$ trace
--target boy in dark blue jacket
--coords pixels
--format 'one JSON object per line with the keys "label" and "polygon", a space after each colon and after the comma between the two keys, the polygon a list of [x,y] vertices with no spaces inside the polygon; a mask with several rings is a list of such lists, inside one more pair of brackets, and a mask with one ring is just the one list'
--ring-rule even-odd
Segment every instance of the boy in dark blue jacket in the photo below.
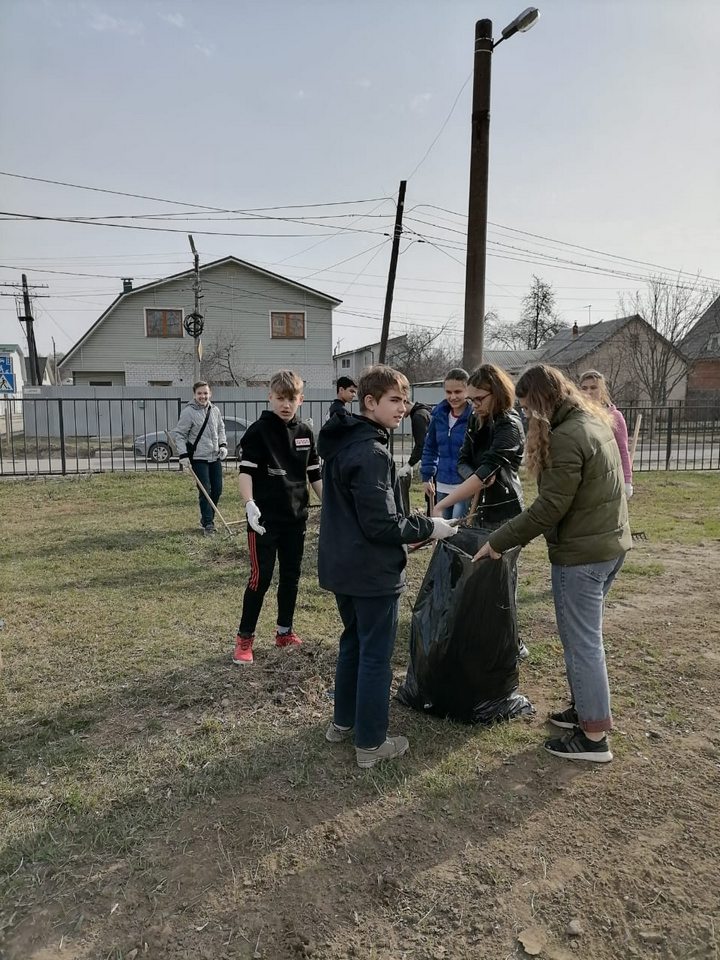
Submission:
{"label": "boy in dark blue jacket", "polygon": [[400,596],[405,586],[406,544],[429,539],[443,539],[457,532],[446,520],[418,515],[403,517],[394,463],[388,448],[390,430],[397,427],[405,414],[409,384],[403,374],[381,364],[365,371],[359,381],[360,414],[330,418],[319,433],[318,450],[323,460],[323,496],[318,557],[319,584],[334,593],[344,628],[340,640],[335,683],[334,717],[325,734],[329,742],[340,742],[354,735],[357,765],[370,768],[380,760],[401,757],[409,747],[406,737],[387,737],[392,654],[397,628]]}
{"label": "boy in dark blue jacket", "polygon": [[[425,440],[421,464],[421,473],[426,495],[439,503],[455,489],[464,480],[458,471],[458,461],[472,409],[467,397],[468,374],[465,370],[457,368],[448,372],[444,381],[445,399],[434,408]],[[443,513],[445,519],[463,517],[467,511],[468,501],[463,501]]]}

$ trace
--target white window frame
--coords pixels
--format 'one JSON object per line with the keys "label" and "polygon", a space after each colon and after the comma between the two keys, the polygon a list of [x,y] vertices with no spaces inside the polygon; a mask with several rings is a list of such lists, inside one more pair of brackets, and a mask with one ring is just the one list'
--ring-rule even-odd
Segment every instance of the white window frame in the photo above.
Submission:
{"label": "white window frame", "polygon": [[351,367],[351,358],[347,357],[349,358],[341,358],[341,369],[350,369]]}
{"label": "white window frame", "polygon": [[[166,340],[170,341],[185,338],[184,322],[185,318],[184,308],[180,307],[160,306],[144,307],[145,338],[149,339],[160,340]],[[148,319],[147,314],[149,310],[174,311],[179,311],[181,315],[181,321],[180,325],[181,333],[180,337],[165,337],[148,334]]]}
{"label": "white window frame", "polygon": [[[270,339],[287,340],[307,340],[307,312],[303,310],[298,310],[286,309],[284,310],[269,310],[269,325]],[[302,315],[303,319],[303,337],[290,337],[286,336],[282,337],[277,337],[273,336],[273,314],[295,314]]]}

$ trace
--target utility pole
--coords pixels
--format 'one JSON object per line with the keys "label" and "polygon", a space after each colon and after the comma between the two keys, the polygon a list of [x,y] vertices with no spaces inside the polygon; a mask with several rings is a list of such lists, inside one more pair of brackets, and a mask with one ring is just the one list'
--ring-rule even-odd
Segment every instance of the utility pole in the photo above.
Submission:
{"label": "utility pole", "polygon": [[520,32],[527,32],[537,21],[540,13],[535,7],[528,7],[503,29],[499,40],[494,43],[492,36],[492,20],[484,19],[476,23],[475,36],[469,203],[466,268],[463,366],[470,371],[482,363],[484,331],[487,227],[490,116],[492,55],[494,47]]}
{"label": "utility pole", "polygon": [[[22,285],[7,283],[0,284],[0,286],[12,287],[16,292],[12,294],[1,293],[0,296],[14,296],[16,300],[19,322],[25,325],[25,330],[28,348],[28,357],[27,372],[30,385],[41,385],[41,380],[37,350],[33,326],[34,321],[30,298],[30,288],[28,284],[26,274],[22,273]],[[24,315],[20,313],[19,293],[22,292]],[[31,285],[33,289],[47,288],[47,284]]]}
{"label": "utility pole", "polygon": [[194,258],[194,311],[184,320],[184,326],[187,333],[194,338],[194,383],[200,379],[200,365],[202,357],[202,348],[201,337],[204,327],[204,320],[199,308],[199,302],[202,297],[199,272],[199,255],[196,249],[192,235],[187,235]]}
{"label": "utility pole", "polygon": [[31,385],[41,385],[41,379],[35,338],[33,326],[34,320],[32,312],[26,274],[22,273],[22,286],[25,315],[19,318],[21,322],[25,324],[29,355],[29,372]]}
{"label": "utility pole", "polygon": [[474,59],[470,176],[465,301],[463,366],[471,371],[482,363],[484,331],[486,263],[488,189],[490,112],[491,92],[491,68],[493,45],[491,20],[484,19],[476,23]]}
{"label": "utility pole", "polygon": [[390,323],[400,240],[402,233],[402,222],[407,181],[401,180],[399,188],[398,201],[391,254],[386,295],[379,353],[379,363],[385,363],[386,354]]}

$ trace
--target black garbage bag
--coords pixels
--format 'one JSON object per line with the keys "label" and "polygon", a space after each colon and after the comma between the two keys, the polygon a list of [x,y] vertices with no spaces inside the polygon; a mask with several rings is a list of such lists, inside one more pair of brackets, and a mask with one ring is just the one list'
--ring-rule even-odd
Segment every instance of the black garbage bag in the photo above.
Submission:
{"label": "black garbage bag", "polygon": [[500,561],[486,560],[472,563],[471,558],[488,538],[490,532],[474,528],[462,528],[452,539],[436,545],[413,609],[410,642],[410,659],[406,679],[396,694],[399,702],[416,709],[470,723],[489,723],[535,713],[530,701],[518,692],[518,637],[515,592],[518,548],[505,553]]}

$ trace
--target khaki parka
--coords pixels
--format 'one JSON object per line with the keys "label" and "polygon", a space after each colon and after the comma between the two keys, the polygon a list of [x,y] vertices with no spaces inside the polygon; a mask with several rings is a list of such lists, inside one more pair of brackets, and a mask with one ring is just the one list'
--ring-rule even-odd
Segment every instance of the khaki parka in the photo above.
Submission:
{"label": "khaki parka", "polygon": [[494,532],[489,539],[490,547],[501,553],[517,545],[524,546],[542,533],[546,538],[550,562],[561,565],[577,565],[614,559],[629,550],[632,544],[620,454],[611,428],[566,400],[551,419],[550,461],[538,479],[538,497],[527,509]]}

